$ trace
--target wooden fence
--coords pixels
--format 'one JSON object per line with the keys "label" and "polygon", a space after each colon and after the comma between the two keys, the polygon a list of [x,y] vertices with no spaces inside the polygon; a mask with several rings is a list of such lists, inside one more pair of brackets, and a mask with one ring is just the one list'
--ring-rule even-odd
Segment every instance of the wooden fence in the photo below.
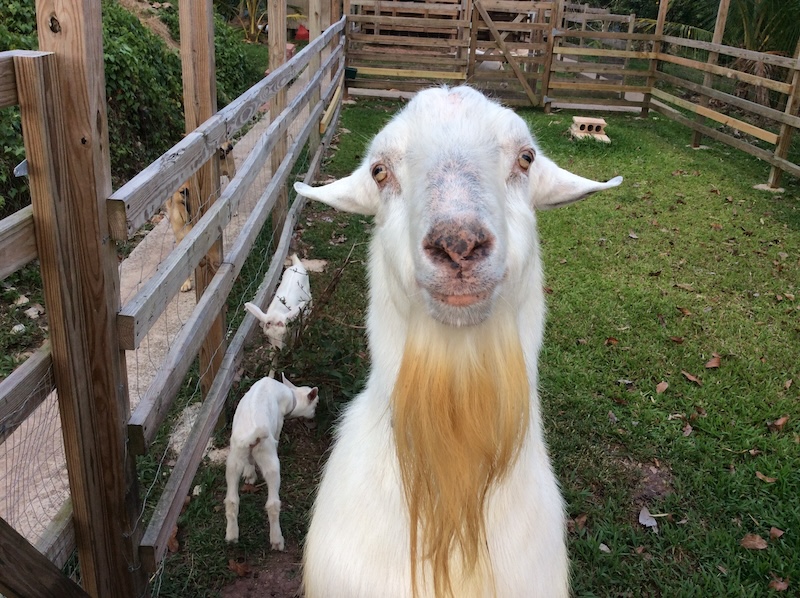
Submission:
{"label": "wooden fence", "polygon": [[[248,336],[257,326],[249,313],[227,344],[224,337],[208,348],[213,326],[223,316],[228,295],[258,235],[270,216],[282,222],[268,271],[253,300],[265,306],[277,287],[292,232],[305,200],[298,198],[282,213],[273,211],[305,146],[309,148],[304,181],[312,183],[338,120],[344,71],[344,19],[328,28],[299,53],[225,108],[203,119],[184,139],[116,192],[111,192],[103,79],[99,5],[74,3],[56,12],[37,2],[41,51],[0,53],[0,107],[20,106],[33,205],[0,222],[0,277],[4,277],[39,259],[51,339],[0,384],[0,442],[4,442],[47,397],[57,393],[71,497],[35,548],[7,522],[0,520],[0,592],[8,596],[100,596],[127,597],[146,595],[148,578],[157,568],[207,442],[222,411]],[[213,178],[219,145],[247,123],[267,101],[271,105],[270,124],[218,198],[213,185],[198,196],[214,200],[205,204],[193,229],[130,300],[121,304],[115,240],[127,239],[160,210],[162,203],[185,181],[202,176],[209,166]],[[205,345],[210,356],[203,369],[213,374],[205,387],[201,411],[146,528],[141,525],[142,504],[137,488],[134,457],[146,451],[173,402],[186,372]],[[204,291],[135,409],[130,411],[124,352],[136,348],[190,273],[206,268]],[[213,87],[213,46],[198,44],[211,30],[211,1],[181,3],[183,52],[194,56],[188,69],[184,60],[185,95],[202,107]],[[257,178],[271,155],[274,168],[227,256],[212,253],[222,231]],[[64,558],[77,545],[81,585],[61,574]],[[277,97],[294,82],[295,96],[281,109]],[[321,23],[312,23],[312,31],[320,33]],[[212,71],[191,73],[204,65]],[[295,134],[286,142],[290,126]]]}
{"label": "wooden fence", "polygon": [[800,102],[800,62],[797,51],[793,57],[753,52],[720,44],[730,0],[721,0],[714,39],[709,43],[663,35],[669,1],[661,0],[655,32],[644,32],[633,15],[616,15],[602,9],[559,1],[476,0],[417,2],[389,0],[346,0],[348,91],[353,96],[410,97],[417,89],[436,84],[465,82],[485,91],[507,105],[590,110],[633,110],[645,115],[652,109],[694,130],[695,146],[703,134],[755,156],[772,166],[768,186],[777,187],[782,171],[800,177],[800,167],[787,158],[793,134],[800,124],[796,111]]}

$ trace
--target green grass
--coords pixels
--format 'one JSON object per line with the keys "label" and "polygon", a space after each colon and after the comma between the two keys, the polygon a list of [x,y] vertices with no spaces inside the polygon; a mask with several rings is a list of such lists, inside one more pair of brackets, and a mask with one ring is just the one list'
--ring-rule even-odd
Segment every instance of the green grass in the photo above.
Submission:
{"label": "green grass", "polygon": [[[661,117],[606,116],[611,145],[571,141],[566,134],[572,113],[523,112],[548,156],[579,174],[604,180],[621,173],[623,186],[591,197],[576,205],[539,215],[549,312],[540,368],[540,392],[549,447],[568,507],[575,596],[766,596],[773,576],[790,579],[790,594],[800,582],[800,428],[798,350],[800,339],[800,181],[784,176],[785,194],[773,195],[751,189],[768,178],[768,166],[713,141],[707,151],[690,150],[691,132]],[[300,220],[300,252],[330,262],[326,273],[311,276],[316,309],[300,344],[282,355],[278,369],[299,383],[320,385],[322,399],[315,430],[290,422],[281,444],[283,529],[289,545],[300,545],[334,418],[363,385],[368,367],[364,337],[366,239],[370,221],[311,204]],[[182,550],[169,558],[159,581],[159,596],[212,596],[235,575],[227,570],[228,559],[244,560],[255,568],[270,563],[263,492],[242,496],[241,542],[235,548],[224,544],[224,475],[221,467],[203,467],[195,480],[205,488],[180,521]],[[362,101],[345,109],[337,149],[324,170],[333,177],[347,174],[358,164],[366,144],[399,104]],[[267,372],[262,351],[256,343],[244,362],[242,388]],[[766,550],[748,550],[739,545],[745,534],[758,534],[768,541]],[[658,534],[637,523],[643,506],[658,515]],[[771,432],[767,423],[789,415],[781,431]],[[716,352],[720,357],[720,368],[704,367]],[[780,539],[769,540],[771,526],[786,532]],[[757,478],[756,471],[778,480],[770,484]],[[702,380],[701,386],[684,377],[684,371]],[[662,380],[670,385],[664,393],[655,390]],[[327,300],[317,301],[335,284]]]}

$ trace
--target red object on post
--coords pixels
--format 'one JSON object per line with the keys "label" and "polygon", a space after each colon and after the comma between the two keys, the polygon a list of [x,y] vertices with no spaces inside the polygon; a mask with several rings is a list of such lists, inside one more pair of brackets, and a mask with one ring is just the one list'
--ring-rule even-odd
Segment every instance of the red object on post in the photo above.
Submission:
{"label": "red object on post", "polygon": [[299,41],[309,41],[309,31],[304,25],[300,24],[297,29],[294,38]]}

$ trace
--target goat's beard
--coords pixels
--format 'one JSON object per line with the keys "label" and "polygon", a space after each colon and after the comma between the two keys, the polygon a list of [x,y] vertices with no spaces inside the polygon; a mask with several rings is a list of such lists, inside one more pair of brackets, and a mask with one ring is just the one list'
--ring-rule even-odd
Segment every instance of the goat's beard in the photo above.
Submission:
{"label": "goat's beard", "polygon": [[484,594],[487,582],[494,584],[486,534],[485,507],[494,485],[508,473],[516,460],[528,430],[530,399],[526,368],[515,317],[496,317],[478,327],[452,328],[427,320],[414,322],[410,328],[398,377],[392,396],[393,429],[402,482],[409,515],[412,592],[417,597],[418,564],[431,576],[435,596]]}

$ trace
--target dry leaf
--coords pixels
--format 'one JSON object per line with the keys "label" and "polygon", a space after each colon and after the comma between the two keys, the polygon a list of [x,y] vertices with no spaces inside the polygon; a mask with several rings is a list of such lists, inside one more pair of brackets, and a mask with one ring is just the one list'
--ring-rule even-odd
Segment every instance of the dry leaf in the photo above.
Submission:
{"label": "dry leaf", "polygon": [[611,345],[617,345],[619,341],[614,337],[609,337],[604,341],[604,345],[608,346]]}
{"label": "dry leaf", "polygon": [[751,449],[747,452],[752,456],[756,456],[762,453],[761,452],[759,449]]}
{"label": "dry leaf", "polygon": [[179,550],[179,543],[177,539],[178,527],[175,525],[170,536],[167,543],[167,548],[170,553],[177,553]]}
{"label": "dry leaf", "polygon": [[258,487],[252,484],[251,484],[246,483],[241,486],[240,492],[245,494],[250,493],[257,493],[258,491]]}
{"label": "dry leaf", "polygon": [[756,471],[755,476],[759,479],[769,484],[777,482],[777,478],[769,477],[765,475],[759,471]]}
{"label": "dry leaf", "polygon": [[751,550],[763,550],[767,548],[767,542],[760,536],[756,534],[748,534],[740,541],[740,545],[745,548]]}
{"label": "dry leaf", "polygon": [[653,528],[657,532],[658,528],[658,524],[656,520],[650,513],[647,507],[643,507],[640,512],[638,520],[640,524],[649,528]]}
{"label": "dry leaf", "polygon": [[602,543],[599,546],[599,550],[602,552],[607,553],[611,553],[611,551],[609,547],[606,544]]}
{"label": "dry leaf", "polygon": [[721,231],[722,229],[723,228],[721,224],[717,223],[712,223],[711,226],[712,229],[717,231]]}
{"label": "dry leaf", "polygon": [[692,284],[686,283],[679,283],[673,286],[683,290],[690,292],[694,292],[694,290]]}
{"label": "dry leaf", "polygon": [[767,423],[769,429],[773,432],[781,432],[788,421],[789,417],[788,415],[785,415],[772,422]]}
{"label": "dry leaf", "polygon": [[632,231],[630,231],[628,236],[632,239],[638,239],[639,237]]}
{"label": "dry leaf", "polygon": [[618,419],[612,411],[609,411],[608,413],[608,417],[611,423],[614,424],[618,423],[619,420]]}
{"label": "dry leaf", "polygon": [[717,567],[720,572],[724,575],[727,575],[728,571],[726,568],[721,565],[718,565]]}
{"label": "dry leaf", "polygon": [[721,358],[718,354],[714,353],[711,359],[705,364],[705,368],[710,369],[715,368],[719,368],[721,363]]}
{"label": "dry leaf", "polygon": [[679,307],[679,306],[675,308],[678,309],[684,316],[688,316],[692,315],[692,312],[688,309],[683,307]]}
{"label": "dry leaf", "polygon": [[793,381],[794,380],[790,379],[785,382],[784,387],[785,390],[789,390],[793,383]]}
{"label": "dry leaf", "polygon": [[[684,337],[679,337],[673,336],[669,339],[673,342],[677,344],[682,344],[684,341]],[[688,312],[687,314],[683,314],[686,315],[690,315]]]}
{"label": "dry leaf", "polygon": [[656,387],[656,393],[658,394],[662,394],[668,389],[669,385],[666,381],[661,381]]}
{"label": "dry leaf", "polygon": [[681,373],[682,373],[686,379],[697,384],[698,386],[702,386],[702,381],[688,372],[684,370],[683,369]]}
{"label": "dry leaf", "polygon": [[250,566],[245,562],[240,563],[232,559],[229,559],[228,568],[232,571],[239,577],[244,577],[248,575],[251,571]]}
{"label": "dry leaf", "polygon": [[691,425],[687,422],[683,428],[683,437],[687,437],[692,433],[693,429]]}
{"label": "dry leaf", "polygon": [[587,518],[587,514],[582,514],[577,517],[574,519],[576,529],[579,531],[584,529],[586,525]]}
{"label": "dry leaf", "polygon": [[788,590],[789,584],[789,580],[788,576],[785,580],[783,578],[779,578],[773,575],[773,579],[768,585],[769,588],[779,592]]}
{"label": "dry leaf", "polygon": [[776,540],[780,538],[786,532],[775,527],[771,527],[770,532],[770,539],[772,540]]}

